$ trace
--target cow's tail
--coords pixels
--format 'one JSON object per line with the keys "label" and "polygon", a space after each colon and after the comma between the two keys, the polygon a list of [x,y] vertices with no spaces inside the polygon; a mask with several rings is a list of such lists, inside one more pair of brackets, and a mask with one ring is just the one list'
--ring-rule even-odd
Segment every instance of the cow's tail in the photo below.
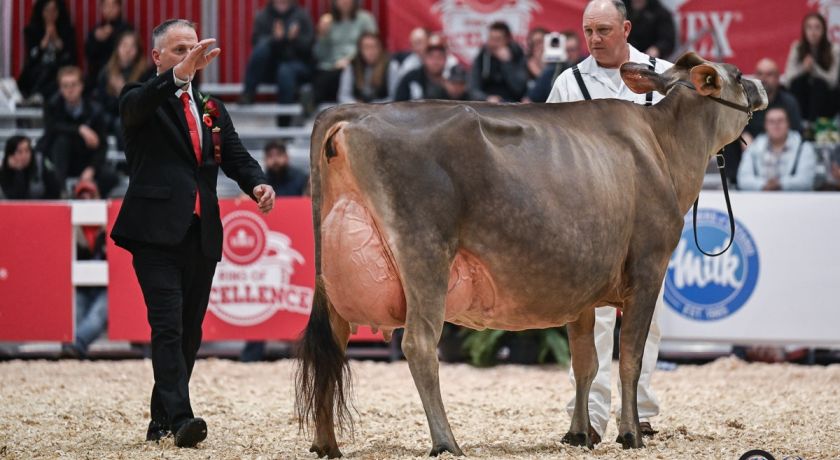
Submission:
{"label": "cow's tail", "polygon": [[321,186],[321,156],[327,152],[326,143],[332,144],[332,138],[337,130],[331,130],[328,136],[322,119],[313,129],[311,153],[311,180],[315,249],[316,285],[310,318],[299,342],[297,351],[298,363],[296,374],[296,410],[301,431],[305,431],[313,425],[317,430],[330,429],[336,426],[341,430],[348,429],[352,432],[353,423],[348,404],[352,387],[350,368],[345,354],[346,342],[340,344],[333,323],[348,331],[350,326],[336,314],[329,300],[321,272],[321,239],[320,208],[322,203]]}

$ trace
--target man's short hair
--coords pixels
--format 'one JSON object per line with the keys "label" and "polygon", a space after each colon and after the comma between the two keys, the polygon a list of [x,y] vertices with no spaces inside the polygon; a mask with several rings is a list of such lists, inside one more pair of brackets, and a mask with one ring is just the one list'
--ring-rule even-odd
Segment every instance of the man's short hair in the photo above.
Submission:
{"label": "man's short hair", "polygon": [[[627,20],[628,16],[627,8],[625,4],[622,0],[610,0],[610,1],[619,13],[621,21]],[[592,3],[596,1],[602,1],[600,0],[590,0],[588,5],[587,3],[587,8]]]}
{"label": "man's short hair", "polygon": [[264,153],[268,154],[267,153],[274,150],[278,150],[282,154],[287,154],[287,150],[285,144],[279,141],[274,141],[270,141],[265,145],[264,149]]}
{"label": "man's short hair", "polygon": [[509,40],[512,36],[512,34],[509,26],[505,22],[501,21],[497,21],[490,24],[489,29],[491,31],[501,31]]}
{"label": "man's short hair", "polygon": [[168,31],[174,27],[188,27],[194,30],[196,29],[196,23],[185,19],[167,19],[156,27],[154,29],[152,33],[153,43],[154,48],[159,49],[159,43],[162,38]]}
{"label": "man's short hair", "polygon": [[62,78],[66,76],[70,76],[75,75],[81,82],[83,79],[83,73],[81,69],[77,66],[65,66],[60,68],[57,74],[57,81],[60,82]]}

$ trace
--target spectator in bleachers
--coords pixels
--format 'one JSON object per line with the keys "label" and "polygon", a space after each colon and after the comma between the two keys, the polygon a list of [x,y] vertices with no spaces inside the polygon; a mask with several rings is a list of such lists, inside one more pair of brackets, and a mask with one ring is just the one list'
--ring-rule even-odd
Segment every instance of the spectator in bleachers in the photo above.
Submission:
{"label": "spectator in bleachers", "polygon": [[628,39],[629,43],[637,49],[652,57],[664,59],[668,59],[674,51],[676,39],[675,23],[670,11],[663,7],[659,0],[624,0],[628,7],[628,18],[633,26]]}
{"label": "spectator in bleachers", "polygon": [[423,63],[423,57],[429,44],[429,33],[425,28],[417,27],[410,32],[409,39],[411,50],[408,52],[404,52],[402,57],[399,52],[394,58],[400,63],[399,72],[399,79],[401,79],[410,72],[421,67]]}
{"label": "spectator in bleachers", "polygon": [[2,165],[0,169],[0,194],[7,199],[21,200],[36,199],[56,199],[60,198],[61,185],[58,180],[50,162],[44,160],[43,156],[38,152],[33,151],[31,140],[24,136],[12,136],[6,141]]}
{"label": "spectator in bleachers", "polygon": [[487,41],[478,54],[473,63],[471,82],[472,99],[493,102],[518,102],[525,96],[528,78],[525,55],[521,47],[513,41],[510,29],[504,22],[494,22],[490,27]]}
{"label": "spectator in bleachers", "polygon": [[22,95],[26,98],[34,98],[44,102],[57,92],[56,76],[59,69],[64,66],[73,65],[77,62],[75,32],[64,0],[37,0],[33,7],[30,21],[24,30],[24,39],[26,54],[25,63],[17,82]]}
{"label": "spectator in bleachers", "polygon": [[82,72],[77,66],[63,67],[58,73],[59,91],[44,107],[44,134],[38,144],[38,150],[43,151],[55,166],[59,179],[62,183],[69,178],[78,178],[82,180],[96,180],[99,184],[100,190],[114,185],[103,171],[107,149],[107,129],[103,112],[99,105],[83,97],[83,85]]}
{"label": "spectator in bleachers", "polygon": [[738,169],[738,185],[741,190],[759,191],[802,191],[813,190],[816,173],[816,156],[813,146],[804,140],[798,132],[790,129],[786,111],[780,107],[767,109],[765,120],[765,133],[758,136],[746,149]]}
{"label": "spectator in bleachers", "polygon": [[332,0],[331,13],[324,14],[320,19],[318,25],[318,38],[314,48],[315,56],[317,60],[317,69],[315,80],[316,102],[333,102],[337,100],[338,89],[342,73],[350,64],[356,54],[359,38],[364,32],[378,33],[378,26],[372,15],[360,7],[359,0]]}
{"label": "spectator in bleachers", "polygon": [[575,31],[565,31],[561,33],[565,38],[566,61],[553,63],[546,65],[542,73],[529,88],[526,101],[533,102],[545,102],[557,77],[565,70],[581,60],[580,45],[580,41]]}
{"label": "spectator in bleachers", "polygon": [[381,38],[377,33],[365,32],[358,39],[358,50],[349,65],[345,67],[341,75],[337,101],[342,104],[351,103],[358,103],[385,102],[393,100],[398,80],[399,66],[391,57],[385,49]]}
{"label": "spectator in bleachers", "polygon": [[309,13],[297,5],[297,0],[270,0],[264,9],[255,16],[251,41],[254,48],[247,64],[243,94],[239,102],[248,104],[254,101],[259,83],[275,83],[277,87],[277,101],[282,104],[289,104],[296,101],[300,85],[310,80],[313,72],[310,64],[315,31]]}
{"label": "spectator in bleachers", "polygon": [[[275,191],[277,197],[286,197],[305,196],[309,195],[309,177],[307,173],[290,165],[289,158],[286,147],[283,143],[276,141],[271,141],[264,148],[265,175],[268,179],[268,183]],[[261,361],[265,358],[266,341],[248,341],[240,354],[240,362],[256,362]]]}
{"label": "spectator in bleachers", "polygon": [[[802,132],[801,116],[798,104],[794,96],[788,92],[785,88],[780,85],[780,72],[778,66],[772,59],[765,58],[760,60],[756,66],[755,75],[762,83],[767,93],[769,103],[767,108],[779,107],[783,108],[787,113],[791,129]],[[755,112],[747,126],[745,136],[748,136],[748,143],[755,137],[764,132],[765,117],[767,110]]]}
{"label": "spectator in bleachers", "polygon": [[134,30],[132,26],[122,18],[122,0],[99,0],[101,19],[93,29],[89,31],[85,44],[85,53],[87,64],[87,76],[85,88],[85,93],[88,94],[96,88],[100,74],[114,53],[119,39],[125,32]]}
{"label": "spectator in bleachers", "polygon": [[797,99],[804,119],[813,122],[819,117],[833,117],[837,110],[837,105],[834,94],[840,72],[840,59],[837,46],[830,43],[827,35],[826,20],[818,13],[814,12],[806,15],[802,23],[801,38],[792,44],[782,82]]}
{"label": "spectator in bleachers", "polygon": [[394,100],[399,101],[426,99],[448,99],[445,84],[444,72],[447,54],[446,49],[441,43],[428,46],[422,59],[422,66],[409,72],[399,81]]}
{"label": "spectator in bleachers", "polygon": [[531,30],[527,37],[526,63],[528,72],[529,89],[539,77],[542,73],[545,67],[544,54],[544,39],[548,32],[546,29],[538,27]]}
{"label": "spectator in bleachers", "polygon": [[446,99],[456,101],[467,101],[471,100],[468,84],[468,73],[464,67],[460,65],[456,65],[449,70],[449,74],[444,83],[444,87],[446,91]]}
{"label": "spectator in bleachers", "polygon": [[149,70],[148,62],[145,56],[139,35],[133,31],[129,31],[122,34],[117,41],[117,45],[112,55],[98,76],[94,98],[104,110],[105,121],[110,134],[116,136],[119,149],[123,147],[119,109],[119,96],[126,83],[130,82],[141,81]]}
{"label": "spectator in bleachers", "polygon": [[[75,333],[74,342],[64,347],[64,354],[72,357],[83,358],[87,356],[89,346],[105,331],[107,323],[107,288],[98,286],[76,287],[75,324]],[[75,227],[76,235],[76,260],[106,260],[106,228],[101,225],[83,225]],[[81,180],[75,185],[73,197],[78,200],[95,200],[100,198],[96,184],[91,181]]]}

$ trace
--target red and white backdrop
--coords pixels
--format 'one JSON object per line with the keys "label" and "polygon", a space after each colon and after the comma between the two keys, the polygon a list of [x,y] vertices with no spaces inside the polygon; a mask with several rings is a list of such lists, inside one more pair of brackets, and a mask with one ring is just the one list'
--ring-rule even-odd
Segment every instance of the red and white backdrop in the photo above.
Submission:
{"label": "red and white backdrop", "polygon": [[[792,41],[799,37],[801,19],[808,11],[819,10],[829,19],[831,34],[835,41],[840,41],[840,0],[792,0],[769,2],[765,0],[662,0],[663,5],[674,13],[681,43],[694,43],[694,49],[706,57],[733,63],[746,72],[751,71],[760,58],[769,56],[783,66]],[[523,43],[528,30],[538,26],[554,31],[571,29],[581,34],[581,19],[586,0],[414,0],[410,2],[390,3],[388,11],[391,46],[400,49],[408,47],[407,31],[414,27],[421,26],[444,32],[453,50],[462,61],[471,62],[486,35],[487,26],[493,21],[502,20],[510,25],[517,39]]]}
{"label": "red and white backdrop", "polygon": [[[251,200],[221,200],[220,207],[224,231],[223,259],[217,266],[203,328],[205,340],[295,340],[305,326],[310,313],[315,281],[314,254],[314,239],[312,230],[311,201],[307,198],[279,198],[275,210],[267,216],[260,214]],[[113,340],[148,341],[150,336],[143,297],[131,264],[131,254],[109,242],[109,324],[108,337]],[[381,340],[381,336],[372,334],[368,328],[361,328],[353,340]],[[121,201],[112,201],[109,208],[109,231],[119,211]]]}

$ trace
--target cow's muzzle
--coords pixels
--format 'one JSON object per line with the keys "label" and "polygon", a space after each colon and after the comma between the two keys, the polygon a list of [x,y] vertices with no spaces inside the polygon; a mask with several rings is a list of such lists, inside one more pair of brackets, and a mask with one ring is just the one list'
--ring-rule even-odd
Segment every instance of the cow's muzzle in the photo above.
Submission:
{"label": "cow's muzzle", "polygon": [[742,84],[746,93],[750,107],[755,111],[766,109],[769,103],[768,97],[764,87],[760,80],[749,78],[742,78]]}

